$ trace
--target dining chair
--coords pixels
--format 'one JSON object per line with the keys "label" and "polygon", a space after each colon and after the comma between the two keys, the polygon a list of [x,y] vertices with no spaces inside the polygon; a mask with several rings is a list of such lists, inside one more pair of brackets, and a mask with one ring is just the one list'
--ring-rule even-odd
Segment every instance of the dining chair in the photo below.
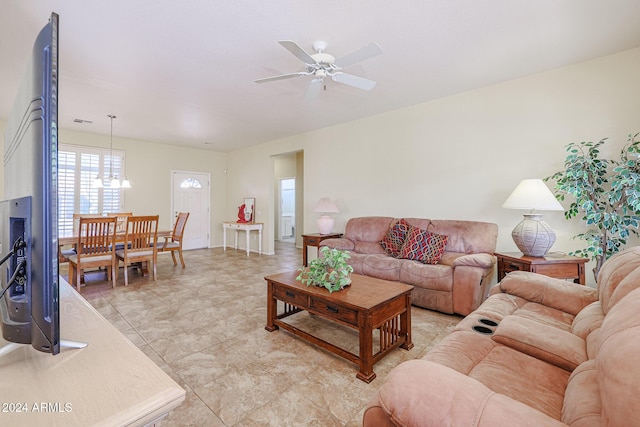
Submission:
{"label": "dining chair", "polygon": [[173,231],[171,236],[166,236],[164,242],[157,242],[158,252],[166,252],[170,250],[174,265],[177,265],[177,261],[175,256],[175,252],[178,252],[182,267],[185,267],[182,251],[184,230],[185,230],[186,223],[189,217],[189,212],[180,212],[177,216]]}
{"label": "dining chair", "polygon": [[153,281],[157,280],[156,268],[157,260],[157,231],[159,215],[153,216],[131,216],[127,217],[127,221],[124,244],[122,249],[116,249],[116,259],[124,263],[124,280],[125,286],[128,286],[128,266],[134,264],[142,270],[143,268],[143,263],[147,263],[150,271],[152,268]]}
{"label": "dining chair", "polygon": [[106,216],[111,217],[116,217],[117,219],[116,233],[123,233],[127,230],[126,229],[127,218],[133,215],[133,213],[131,212],[115,212],[111,213],[107,213]]}
{"label": "dining chair", "polygon": [[72,285],[76,285],[79,292],[85,269],[93,267],[109,267],[106,271],[108,280],[111,280],[113,286],[115,289],[117,274],[117,263],[115,253],[116,218],[101,217],[101,218],[79,218],[78,238],[76,246],[76,254],[68,256],[69,268],[69,276]]}
{"label": "dining chair", "polygon": [[79,226],[81,217],[82,218],[100,218],[105,217],[100,213],[91,214],[85,213],[74,213],[73,216],[73,235],[78,237],[80,229]]}
{"label": "dining chair", "polygon": [[[100,214],[82,214],[74,213],[72,223],[72,230],[73,236],[79,236],[79,228],[80,218],[99,218],[103,216]],[[70,256],[77,254],[76,246],[72,248],[62,249],[60,246],[58,252],[59,263],[67,263]]]}

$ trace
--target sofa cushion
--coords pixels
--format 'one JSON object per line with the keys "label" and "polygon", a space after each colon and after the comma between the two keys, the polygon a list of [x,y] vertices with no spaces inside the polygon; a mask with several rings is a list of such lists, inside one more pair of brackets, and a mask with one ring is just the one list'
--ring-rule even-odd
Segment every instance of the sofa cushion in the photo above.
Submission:
{"label": "sofa cushion", "polygon": [[400,219],[393,225],[389,228],[384,238],[379,242],[389,255],[394,257],[398,257],[403,244],[404,244],[410,225],[404,219]]}
{"label": "sofa cushion", "polygon": [[408,231],[405,241],[400,250],[399,258],[419,261],[426,264],[437,264],[442,256],[448,237],[447,236],[431,233],[426,230],[411,226]]}
{"label": "sofa cushion", "polygon": [[567,331],[529,319],[519,316],[507,316],[499,324],[492,337],[494,341],[503,344],[521,352],[560,367],[569,371],[573,371],[579,365],[587,360],[585,340]]}
{"label": "sofa cushion", "polygon": [[621,426],[636,423],[640,418],[640,406],[638,398],[640,391],[640,383],[638,379],[638,354],[640,354],[640,315],[640,289],[636,289],[616,304],[606,316],[601,327],[598,341],[600,345],[595,359],[598,385],[602,402],[602,416],[609,426]]}
{"label": "sofa cushion", "polygon": [[610,299],[620,282],[632,271],[640,266],[640,247],[631,247],[619,252],[608,258],[599,271],[597,280],[598,298],[602,305],[603,311],[606,315],[611,308]]}
{"label": "sofa cushion", "polygon": [[[427,230],[431,232],[449,236],[447,244],[446,250],[450,252],[467,253],[494,253],[496,247],[498,232],[498,224],[475,221],[447,220],[431,220]],[[412,224],[411,219],[407,221]]]}
{"label": "sofa cushion", "polygon": [[584,308],[575,318],[571,327],[571,332],[577,336],[586,340],[588,335],[594,330],[600,327],[604,318],[604,314],[601,305],[599,301],[595,301]]}
{"label": "sofa cushion", "polygon": [[364,258],[363,265],[363,274],[373,277],[391,281],[398,281],[400,278],[400,268],[403,261],[395,258],[389,257],[388,255],[376,254],[368,255]]}
{"label": "sofa cushion", "polygon": [[422,359],[436,362],[449,367],[477,380],[495,392],[500,393],[534,408],[555,419],[561,419],[564,392],[570,375],[568,371],[498,343],[478,333],[469,331],[454,331],[433,347]]}
{"label": "sofa cushion", "polygon": [[379,247],[380,247],[379,243],[385,235],[394,220],[394,217],[375,217],[358,217],[349,219],[346,225],[345,230],[344,237],[355,242],[361,241],[374,243]]}
{"label": "sofa cushion", "polygon": [[416,261],[408,260],[397,260],[401,261],[400,280],[408,284],[437,291],[444,291],[451,292],[453,285],[453,280],[452,267],[440,264],[434,265],[426,265]]}
{"label": "sofa cushion", "polygon": [[382,388],[366,408],[363,419],[363,426],[464,426],[487,427],[539,426],[553,427],[565,425],[542,413],[515,400],[494,392],[481,383],[439,364],[421,360],[411,360],[401,364],[386,378]]}
{"label": "sofa cushion", "polygon": [[353,273],[358,274],[364,275],[365,274],[363,270],[364,261],[369,254],[362,254],[354,252],[350,252],[350,257],[347,262],[353,269]]}
{"label": "sofa cushion", "polygon": [[510,295],[515,295],[542,306],[553,308],[568,314],[577,315],[584,307],[598,299],[597,290],[584,286],[577,286],[573,283],[563,280],[525,271],[514,271],[507,274],[498,285],[498,289],[493,289],[491,293],[495,293],[499,290]]}
{"label": "sofa cushion", "polygon": [[602,421],[602,411],[599,387],[598,388],[596,365],[595,360],[591,360],[583,363],[572,372],[566,389],[562,412],[562,421],[568,425],[577,427],[598,426],[604,425]]}
{"label": "sofa cushion", "polygon": [[375,241],[376,242],[355,241],[354,246],[354,251],[358,253],[365,254],[381,254],[387,256],[389,256],[381,245],[380,246],[379,240]]}

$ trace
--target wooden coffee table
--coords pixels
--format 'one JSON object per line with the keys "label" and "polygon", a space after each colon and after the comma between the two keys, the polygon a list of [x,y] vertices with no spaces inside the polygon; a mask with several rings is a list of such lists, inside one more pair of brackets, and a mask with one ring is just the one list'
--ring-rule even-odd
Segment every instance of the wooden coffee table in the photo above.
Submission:
{"label": "wooden coffee table", "polygon": [[[314,286],[308,287],[295,279],[298,273],[291,271],[264,277],[268,285],[267,306],[267,321],[266,330],[272,332],[280,327],[358,365],[360,369],[356,376],[369,384],[376,376],[372,366],[398,346],[409,351],[413,346],[411,339],[411,295],[413,286],[360,275],[352,274],[352,284],[345,289],[331,293],[327,289]],[[359,355],[354,354],[283,321],[282,319],[303,310],[358,330],[359,336]],[[378,328],[380,336],[377,351],[373,354],[373,332]],[[278,300],[284,302],[284,313],[277,314]]]}

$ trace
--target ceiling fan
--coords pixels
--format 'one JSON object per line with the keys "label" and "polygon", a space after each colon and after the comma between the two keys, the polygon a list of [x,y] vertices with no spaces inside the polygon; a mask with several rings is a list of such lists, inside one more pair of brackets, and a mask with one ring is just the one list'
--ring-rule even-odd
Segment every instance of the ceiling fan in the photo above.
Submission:
{"label": "ceiling fan", "polygon": [[344,73],[341,70],[354,64],[378,55],[382,53],[381,47],[375,42],[342,57],[337,59],[333,56],[325,52],[328,43],[321,41],[315,41],[313,44],[314,53],[310,54],[301,47],[295,41],[284,40],[278,42],[288,50],[305,64],[305,70],[300,72],[291,73],[264,78],[255,80],[256,83],[260,83],[305,76],[313,76],[312,85],[324,82],[325,78],[329,77],[334,81],[365,90],[371,90],[376,84],[376,82],[368,79],[353,75]]}

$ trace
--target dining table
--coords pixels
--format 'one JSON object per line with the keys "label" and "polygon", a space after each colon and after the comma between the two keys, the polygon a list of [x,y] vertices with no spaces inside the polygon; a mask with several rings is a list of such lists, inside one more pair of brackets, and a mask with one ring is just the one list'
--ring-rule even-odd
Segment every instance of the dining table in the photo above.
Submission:
{"label": "dining table", "polygon": [[[63,246],[76,246],[78,242],[78,236],[66,236],[64,237],[58,237],[59,254],[61,253]],[[157,239],[166,238],[171,238],[173,231],[171,230],[159,230],[157,233]],[[125,232],[116,233],[116,243],[124,243],[126,236]],[[148,276],[148,266],[142,264],[141,269],[143,276]]]}
{"label": "dining table", "polygon": [[[58,244],[60,247],[67,246],[72,246],[77,244],[78,240],[78,236],[66,236],[64,237],[58,237]],[[159,239],[164,238],[168,238],[172,236],[172,230],[159,230],[157,233],[157,238]],[[125,233],[116,233],[116,243],[123,243],[125,240]]]}

